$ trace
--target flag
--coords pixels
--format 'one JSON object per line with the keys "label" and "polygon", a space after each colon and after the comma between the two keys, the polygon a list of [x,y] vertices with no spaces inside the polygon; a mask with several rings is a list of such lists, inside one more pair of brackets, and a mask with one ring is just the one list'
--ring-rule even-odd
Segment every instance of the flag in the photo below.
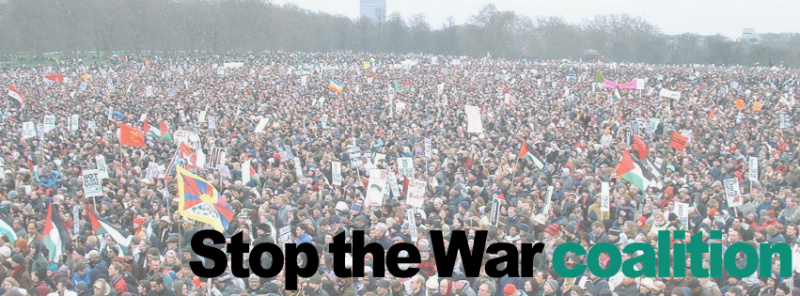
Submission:
{"label": "flag", "polygon": [[120,144],[122,145],[140,147],[145,147],[144,132],[134,127],[124,124],[120,124]]}
{"label": "flag", "polygon": [[623,179],[631,183],[643,191],[650,186],[648,185],[652,182],[651,173],[643,171],[640,164],[633,159],[630,155],[629,151],[626,149],[621,160],[616,168],[618,174]]}
{"label": "flag", "polygon": [[191,172],[195,172],[197,169],[197,156],[193,150],[184,142],[180,142],[178,146],[175,154],[170,165],[167,170],[171,175],[175,167],[181,167]]}
{"label": "flag", "polygon": [[643,140],[638,136],[634,134],[632,136],[632,149],[636,152],[638,156],[638,160],[641,161],[645,160],[649,152],[649,148]]}
{"label": "flag", "polygon": [[[61,233],[55,223],[54,218],[52,206],[52,201],[48,206],[45,227],[43,232],[44,236],[43,239],[43,243],[48,250],[49,256],[49,261],[54,263],[60,261],[59,259],[63,253],[62,244],[62,239],[67,239],[61,237]],[[55,216],[59,215],[56,212]]]}
{"label": "flag", "polygon": [[399,82],[395,80],[394,83],[394,87],[396,91],[400,91],[401,89]]}
{"label": "flag", "polygon": [[254,165],[251,165],[250,168],[250,177],[249,179],[255,183],[256,187],[260,188],[261,187],[261,183]]}
{"label": "flag", "polygon": [[162,120],[160,124],[160,131],[162,136],[168,134],[169,132],[168,126],[166,125],[166,121],[164,121]]}
{"label": "flag", "polygon": [[25,100],[24,98],[17,89],[12,86],[9,86],[9,89],[7,95],[11,100],[11,103],[15,105],[17,109],[21,109],[24,108],[25,104]]}
{"label": "flag", "polygon": [[411,81],[410,80],[406,80],[404,84],[403,83],[403,88],[406,90],[410,90]]}
{"label": "flag", "polygon": [[745,104],[743,100],[741,99],[739,99],[735,101],[736,109],[739,110],[744,110],[745,108]]}
{"label": "flag", "polygon": [[511,94],[510,93],[506,93],[505,96],[505,103],[513,107],[516,106],[517,102],[515,97]]}
{"label": "flag", "polygon": [[178,166],[177,171],[178,193],[179,203],[178,212],[183,216],[190,219],[208,224],[218,231],[223,232],[228,228],[233,218],[233,211],[231,207],[227,202],[224,195],[220,195],[218,191],[207,181]]}
{"label": "flag", "polygon": [[602,71],[600,71],[595,74],[595,82],[598,83],[604,83],[605,79],[604,75]]}
{"label": "flag", "polygon": [[14,243],[18,238],[18,237],[14,229],[7,223],[1,218],[0,219],[0,234],[5,234],[9,242]]}
{"label": "flag", "polygon": [[532,162],[540,169],[544,169],[544,164],[541,160],[541,158],[536,155],[536,151],[533,151],[529,150],[526,142],[522,142],[520,150],[518,156],[520,158],[522,158]]}
{"label": "flag", "polygon": [[43,76],[48,80],[54,82],[63,82],[64,80],[64,79],[63,75],[45,75],[47,76]]}
{"label": "flag", "polygon": [[343,89],[343,85],[337,82],[333,79],[330,79],[329,84],[329,89],[336,91],[341,93]]}
{"label": "flag", "polygon": [[688,137],[686,137],[676,131],[673,131],[672,136],[670,142],[670,146],[678,150],[683,151],[685,150],[687,142],[688,142]]}
{"label": "flag", "polygon": [[709,121],[716,119],[715,112],[712,108],[709,112],[708,118],[708,122]]}
{"label": "flag", "polygon": [[109,234],[120,247],[124,255],[125,254],[132,254],[130,251],[130,246],[133,236],[125,231],[120,230],[115,227],[110,223],[104,220],[98,219],[92,211],[88,206],[84,206],[84,210],[87,214],[88,218],[93,230],[97,234]]}
{"label": "flag", "polygon": [[615,100],[619,100],[621,97],[620,93],[619,93],[618,89],[615,89],[613,95],[613,96]]}

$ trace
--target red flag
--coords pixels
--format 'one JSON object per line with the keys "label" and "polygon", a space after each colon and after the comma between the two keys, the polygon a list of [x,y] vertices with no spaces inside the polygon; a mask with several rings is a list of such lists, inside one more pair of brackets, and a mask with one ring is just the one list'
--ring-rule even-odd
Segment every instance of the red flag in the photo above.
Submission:
{"label": "red flag", "polygon": [[637,152],[639,161],[643,161],[646,157],[649,152],[649,148],[644,141],[640,137],[636,135],[632,135],[632,149]]}
{"label": "red flag", "polygon": [[63,82],[63,75],[46,75],[45,78],[50,81],[57,82]]}
{"label": "red flag", "polygon": [[715,112],[712,108],[709,112],[708,118],[708,122],[709,121],[716,119]]}
{"label": "red flag", "polygon": [[124,124],[120,124],[120,144],[122,145],[140,147],[145,147],[144,132],[131,126]]}
{"label": "red flag", "polygon": [[167,126],[165,121],[161,121],[160,126],[161,134],[162,136],[167,134],[168,132],[168,126]]}
{"label": "red flag", "polygon": [[373,71],[370,72],[370,77],[374,78],[376,75],[377,74]]}
{"label": "red flag", "polygon": [[687,142],[688,142],[688,137],[686,137],[675,131],[674,130],[670,141],[670,146],[678,150],[683,151],[685,150]]}

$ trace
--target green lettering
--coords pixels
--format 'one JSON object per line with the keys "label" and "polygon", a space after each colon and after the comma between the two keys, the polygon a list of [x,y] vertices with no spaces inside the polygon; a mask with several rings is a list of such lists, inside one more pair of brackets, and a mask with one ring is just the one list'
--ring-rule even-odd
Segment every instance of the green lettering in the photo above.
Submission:
{"label": "green lettering", "polygon": [[[621,254],[619,249],[614,245],[610,243],[599,243],[590,248],[588,255],[588,266],[591,273],[601,278],[608,278],[614,276],[619,272],[621,264]],[[609,264],[605,270],[600,265],[599,258],[602,253],[607,253],[609,256]]]}
{"label": "green lettering", "polygon": [[[650,244],[644,243],[634,243],[626,246],[623,251],[625,254],[634,255],[638,251],[643,251],[642,255],[637,257],[633,257],[623,262],[622,267],[622,271],[625,276],[631,278],[638,278],[644,275],[647,277],[656,277],[655,258],[655,250]],[[637,263],[642,263],[642,269],[637,271],[634,267]]]}
{"label": "green lettering", "polygon": [[691,271],[693,276],[697,278],[707,278],[709,275],[709,271],[702,266],[703,260],[703,254],[709,252],[709,245],[703,242],[703,232],[699,232],[691,237],[691,241],[687,248],[687,252],[691,253],[690,254],[691,262]]}
{"label": "green lettering", "polygon": [[760,249],[761,257],[759,258],[760,266],[759,277],[771,277],[772,275],[771,270],[772,258],[775,253],[778,253],[780,260],[780,277],[792,277],[792,252],[788,244],[784,243],[778,243],[774,245],[766,244],[760,244],[759,250]]}
{"label": "green lettering", "polygon": [[564,264],[566,254],[571,252],[579,256],[586,254],[586,250],[579,244],[575,243],[566,243],[558,246],[553,253],[553,261],[552,261],[555,272],[560,276],[566,278],[575,278],[580,276],[586,271],[586,265],[578,264],[572,269],[567,268]]}
{"label": "green lettering", "polygon": [[670,256],[671,242],[671,235],[670,231],[666,230],[659,230],[658,233],[658,251],[659,255],[658,268],[658,274],[663,277],[669,277],[671,273],[670,270],[671,266],[670,265],[671,260],[669,260]]}
{"label": "green lettering", "polygon": [[[735,243],[726,250],[724,257],[724,263],[726,271],[733,277],[742,278],[748,277],[755,273],[759,263],[755,259],[758,255],[758,254],[755,248],[749,244],[745,243]],[[742,270],[736,264],[736,257],[740,253],[744,253],[746,265]]]}

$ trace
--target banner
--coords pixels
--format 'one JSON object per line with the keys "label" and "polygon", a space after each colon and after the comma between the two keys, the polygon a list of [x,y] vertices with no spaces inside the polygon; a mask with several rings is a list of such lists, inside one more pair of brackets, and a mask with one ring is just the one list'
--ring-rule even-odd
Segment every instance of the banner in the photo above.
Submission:
{"label": "banner", "polygon": [[688,224],[689,218],[688,219],[689,210],[689,204],[687,203],[678,202],[674,202],[674,211],[676,215],[681,222],[684,227],[690,225]]}
{"label": "banner", "polygon": [[30,122],[24,122],[23,125],[23,132],[22,130],[23,138],[29,138],[36,137],[37,134],[34,123],[29,121]]}
{"label": "banner", "polygon": [[621,89],[637,89],[637,81],[635,80],[631,80],[631,81],[624,83],[618,84],[618,88]]}
{"label": "banner", "polygon": [[424,202],[426,182],[416,179],[409,179],[409,183],[406,204],[412,207],[417,208],[421,208]]}
{"label": "banner", "polygon": [[333,185],[340,186],[342,185],[341,164],[340,162],[332,162],[332,181],[331,181]]}
{"label": "banner", "polygon": [[601,201],[600,208],[602,212],[610,212],[610,186],[608,182],[601,182]]}
{"label": "banner", "polygon": [[737,206],[741,206],[743,204],[740,197],[740,191],[739,182],[737,178],[730,178],[724,180],[724,186],[726,194],[727,202],[729,207]]}
{"label": "banner", "polygon": [[70,131],[78,131],[79,127],[79,115],[77,114],[75,114],[71,116],[70,123]]}
{"label": "banner", "polygon": [[670,141],[670,145],[671,147],[681,151],[684,151],[686,147],[688,141],[688,137],[682,135],[676,131],[673,131],[672,137]]}
{"label": "banner", "polygon": [[55,129],[56,117],[53,115],[46,115],[44,118],[44,122],[43,126],[44,128],[44,132],[47,133],[52,130]]}
{"label": "banner", "polygon": [[617,88],[618,86],[618,84],[617,83],[607,79],[605,79],[604,82],[604,87],[609,88]]}
{"label": "banner", "polygon": [[100,171],[96,169],[90,170],[84,170],[82,175],[83,177],[83,182],[84,196],[89,197],[94,197],[103,196],[102,185],[101,180],[99,175]]}
{"label": "banner", "polygon": [[388,175],[387,181],[392,194],[395,198],[396,199],[400,197],[400,192],[398,187],[396,174],[394,172],[390,171]]}
{"label": "banner", "polygon": [[400,157],[402,158],[398,158],[398,171],[401,177],[405,177],[410,179],[414,178],[414,166],[413,159],[409,157]]}
{"label": "banner", "polygon": [[298,157],[294,157],[293,159],[294,163],[295,171],[298,178],[305,176],[303,174],[302,166],[299,158]]}
{"label": "banner", "polygon": [[673,91],[666,89],[661,89],[660,93],[659,94],[660,97],[669,98],[675,100],[679,100],[681,95],[682,94],[678,91]]}
{"label": "banner", "polygon": [[424,149],[425,157],[426,159],[430,159],[432,156],[432,150],[431,152],[432,146],[432,141],[428,138],[427,137],[424,141]]}
{"label": "banner", "polygon": [[465,113],[467,116],[468,124],[467,133],[475,133],[482,134],[483,130],[480,111],[480,108],[476,106],[471,106],[467,105],[469,106],[465,106]]}
{"label": "banner", "polygon": [[383,206],[383,199],[385,187],[387,183],[388,174],[386,170],[376,169],[372,169],[370,173],[367,191],[366,196],[366,204],[371,207],[379,206]]}
{"label": "banner", "polygon": [[107,165],[105,159],[104,155],[97,155],[95,158],[97,166],[97,168],[100,172],[100,177],[103,178],[109,178]]}
{"label": "banner", "polygon": [[758,162],[758,158],[756,157],[749,157],[749,161],[748,165],[749,169],[748,174],[748,179],[755,181],[759,180],[758,179],[759,171]]}

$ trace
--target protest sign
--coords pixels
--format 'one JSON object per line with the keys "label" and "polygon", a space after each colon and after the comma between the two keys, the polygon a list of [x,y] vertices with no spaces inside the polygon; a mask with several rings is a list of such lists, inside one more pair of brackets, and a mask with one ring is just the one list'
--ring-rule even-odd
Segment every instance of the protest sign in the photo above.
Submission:
{"label": "protest sign", "polygon": [[82,175],[83,177],[83,182],[84,196],[89,197],[94,197],[103,196],[102,185],[100,176],[100,171],[96,169],[90,170],[84,170]]}
{"label": "protest sign", "polygon": [[740,197],[740,191],[739,182],[737,178],[730,178],[724,180],[724,185],[727,201],[729,207],[738,206],[743,204]]}
{"label": "protest sign", "polygon": [[609,212],[610,210],[610,194],[609,190],[610,190],[609,182],[601,182],[601,201],[600,208],[602,212]]}
{"label": "protest sign", "polygon": [[333,185],[340,186],[342,185],[341,164],[340,162],[332,162],[332,181],[331,181]]}
{"label": "protest sign", "polygon": [[465,108],[465,113],[467,116],[468,124],[467,133],[476,133],[481,134],[483,133],[483,129],[480,112],[480,108],[476,106],[471,106],[467,105]]}
{"label": "protest sign", "polygon": [[409,183],[406,204],[413,207],[417,208],[421,208],[424,202],[426,182],[416,179],[409,179]]}
{"label": "protest sign", "polygon": [[367,191],[366,196],[366,204],[371,207],[379,206],[383,205],[384,191],[387,183],[388,175],[387,170],[377,169],[372,169],[370,173]]}
{"label": "protest sign", "polygon": [[413,159],[409,157],[400,157],[402,158],[398,158],[398,170],[401,177],[414,178],[414,166]]}

